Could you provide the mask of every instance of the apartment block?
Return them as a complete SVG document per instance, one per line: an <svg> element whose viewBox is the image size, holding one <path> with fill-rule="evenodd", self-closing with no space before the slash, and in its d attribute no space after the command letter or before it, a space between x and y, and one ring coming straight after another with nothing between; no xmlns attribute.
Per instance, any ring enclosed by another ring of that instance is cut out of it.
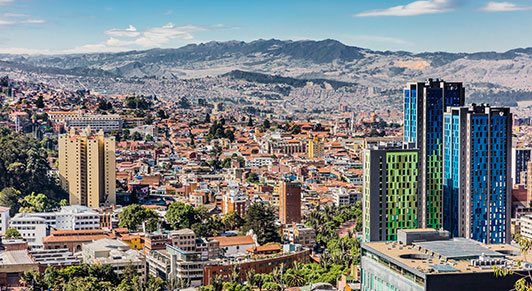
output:
<svg viewBox="0 0 532 291"><path fill-rule="evenodd" d="M462 83L451 82L435 79L429 79L425 82L408 83L404 91L404 142L414 143L414 147L419 149L419 196L418 203L424 207L419 207L419 225L423 227L440 228L442 224L442 211L443 205L442 195L443 188L442 183L443 171L442 161L443 152L443 114L448 106L463 106L465 99L465 91Z"/></svg>
<svg viewBox="0 0 532 291"><path fill-rule="evenodd" d="M98 207L103 204L108 205L112 205L116 203L116 176L115 161L116 157L115 150L115 141L114 137L106 137L102 131L95 134L91 133L91 128L88 127L78 134L72 129L69 134L60 135L58 140L59 154L59 176L61 185L69 194L69 200L71 205L82 205L92 207Z"/></svg>
<svg viewBox="0 0 532 291"><path fill-rule="evenodd" d="M444 115L445 120L444 131L444 210L443 214L444 222L443 227L451 232L452 237L464 237L486 243L505 243L510 241L511 195L512 185L510 177L512 134L511 124L512 118L509 108L487 106L474 104L468 107L449 107Z"/></svg>
<svg viewBox="0 0 532 291"><path fill-rule="evenodd" d="M418 150L409 148L405 143L402 148L395 145L383 145L364 150L364 166L363 203L363 241L385 241L396 240L397 229L406 229L417 228L420 210L418 208Z"/></svg>
<svg viewBox="0 0 532 291"><path fill-rule="evenodd" d="M282 181L279 187L279 215L281 224L301 223L301 185L297 183Z"/></svg>

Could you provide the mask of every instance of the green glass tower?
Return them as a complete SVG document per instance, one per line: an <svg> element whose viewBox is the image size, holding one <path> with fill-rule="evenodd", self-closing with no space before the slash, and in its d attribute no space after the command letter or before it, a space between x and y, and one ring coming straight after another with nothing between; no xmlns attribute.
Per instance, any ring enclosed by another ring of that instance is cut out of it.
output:
<svg viewBox="0 0 532 291"><path fill-rule="evenodd" d="M418 172L417 168L418 162L418 151L405 145L401 147L393 146L382 146L365 150L364 155L363 213L363 222L364 242L396 240L397 229L407 229L418 228Z"/></svg>

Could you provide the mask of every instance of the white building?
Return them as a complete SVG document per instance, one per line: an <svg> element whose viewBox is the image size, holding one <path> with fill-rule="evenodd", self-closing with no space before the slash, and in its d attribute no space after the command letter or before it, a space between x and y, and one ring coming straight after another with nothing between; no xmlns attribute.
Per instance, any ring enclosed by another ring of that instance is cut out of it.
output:
<svg viewBox="0 0 532 291"><path fill-rule="evenodd" d="M71 230L96 229L100 229L100 214L88 207L77 205L62 207L60 211L56 212L28 213L19 213L12 218L9 224L11 228L15 228L21 233L22 237L28 241L28 245L34 248L41 248L43 243L42 239L49 234L52 228L58 230Z"/></svg>
<svg viewBox="0 0 532 291"><path fill-rule="evenodd" d="M212 237L209 239L213 239L219 242L219 246L221 255L228 257L236 257L245 255L247 249L252 248L258 246L258 245L250 234L246 236L224 236Z"/></svg>
<svg viewBox="0 0 532 291"><path fill-rule="evenodd" d="M81 114L77 114L77 115L64 118L65 128L79 128L83 129L89 126L93 129L99 130L103 130L105 132L117 131L121 130L123 126L124 120L121 116L116 114L110 115L95 115Z"/></svg>
<svg viewBox="0 0 532 291"><path fill-rule="evenodd" d="M130 265L136 268L139 277L145 280L146 276L145 258L142 252L130 249L128 244L119 240L113 239L102 239L83 244L82 251L83 262L87 264L95 264L102 265L107 264L111 265L115 273L120 276L123 274L125 268Z"/></svg>
<svg viewBox="0 0 532 291"><path fill-rule="evenodd" d="M334 204L338 207L342 205L354 204L358 201L360 201L362 197L361 193L354 190L347 190L344 188L337 188L333 189L332 194L334 200Z"/></svg>
<svg viewBox="0 0 532 291"><path fill-rule="evenodd" d="M271 156L254 155L245 161L245 166L251 168L259 168L263 166L268 166L272 164L274 160Z"/></svg>
<svg viewBox="0 0 532 291"><path fill-rule="evenodd" d="M532 239L532 215L524 215L520 217L520 235L527 239Z"/></svg>
<svg viewBox="0 0 532 291"><path fill-rule="evenodd" d="M5 234L5 233L8 228L9 224L9 214L10 208L8 207L0 207L0 234Z"/></svg>

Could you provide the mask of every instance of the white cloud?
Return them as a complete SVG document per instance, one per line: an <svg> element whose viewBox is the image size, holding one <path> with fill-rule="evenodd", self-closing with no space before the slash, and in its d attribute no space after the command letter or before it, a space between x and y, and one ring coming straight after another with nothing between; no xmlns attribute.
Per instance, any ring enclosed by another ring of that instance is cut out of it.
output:
<svg viewBox="0 0 532 291"><path fill-rule="evenodd" d="M7 13L3 13L3 16L6 17L11 18L11 17L15 18L22 17L27 17L31 16L27 14L13 13L5 12Z"/></svg>
<svg viewBox="0 0 532 291"><path fill-rule="evenodd" d="M16 23L12 21L8 21L2 20L0 18L0 26L5 25L11 25Z"/></svg>
<svg viewBox="0 0 532 291"><path fill-rule="evenodd" d="M487 5L479 9L480 10L488 12L496 12L515 11L532 10L532 6L522 6L509 2L488 2Z"/></svg>
<svg viewBox="0 0 532 291"><path fill-rule="evenodd" d="M13 3L15 1L13 0L0 0L0 5L4 5Z"/></svg>
<svg viewBox="0 0 532 291"><path fill-rule="evenodd" d="M140 35L140 34L134 26L130 25L129 26L127 29L113 29L105 31L104 33L108 35L120 37L136 37Z"/></svg>
<svg viewBox="0 0 532 291"><path fill-rule="evenodd" d="M389 16L413 16L427 14L433 14L446 12L454 10L456 8L457 0L426 0L424 1L417 1L409 3L410 4L396 6L385 9L372 10L363 12L354 15L352 16L359 17Z"/></svg>
<svg viewBox="0 0 532 291"><path fill-rule="evenodd" d="M21 23L26 23L35 24L39 24L48 23L48 21L43 19L27 19L20 22Z"/></svg>
<svg viewBox="0 0 532 291"><path fill-rule="evenodd" d="M190 40L194 39L193 32L203 31L207 30L205 28L198 26L186 25L188 26L176 26L172 23L169 23L161 27L157 27L149 29L143 32L141 36L135 40L135 43L141 46L146 47L156 47L169 42L173 40Z"/></svg>

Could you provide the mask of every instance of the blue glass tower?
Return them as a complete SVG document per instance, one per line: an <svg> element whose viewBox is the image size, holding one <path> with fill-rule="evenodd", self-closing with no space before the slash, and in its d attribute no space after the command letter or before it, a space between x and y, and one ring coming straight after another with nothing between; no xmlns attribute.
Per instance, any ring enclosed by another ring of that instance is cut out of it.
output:
<svg viewBox="0 0 532 291"><path fill-rule="evenodd" d="M443 186L444 190L443 227L451 232L453 236L470 238L485 243L507 243L510 239L510 222L511 180L510 175L512 134L511 129L512 117L509 108L487 106L474 104L470 107L454 107L448 108L444 116L444 177Z"/></svg>
<svg viewBox="0 0 532 291"><path fill-rule="evenodd" d="M442 227L443 165L443 114L448 106L464 106L465 95L462 83L447 82L440 80L429 79L427 82L409 83L404 90L404 141L408 143L414 143L414 146L420 150L419 161L419 191L418 195L419 221L418 226L423 227L438 228Z"/></svg>

